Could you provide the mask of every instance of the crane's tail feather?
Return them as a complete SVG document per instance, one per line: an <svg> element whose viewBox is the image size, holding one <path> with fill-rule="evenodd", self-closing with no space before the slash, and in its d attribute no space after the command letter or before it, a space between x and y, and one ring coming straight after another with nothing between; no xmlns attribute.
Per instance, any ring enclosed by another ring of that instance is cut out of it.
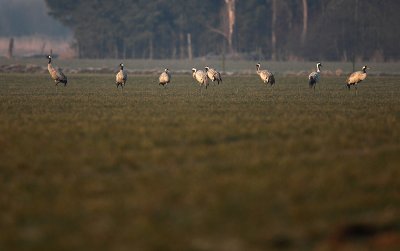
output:
<svg viewBox="0 0 400 251"><path fill-rule="evenodd" d="M268 83L271 85L275 84L275 79L273 75L271 75L268 79Z"/></svg>
<svg viewBox="0 0 400 251"><path fill-rule="evenodd" d="M66 86L68 82L67 79L63 79L58 82L60 82L64 84L64 86Z"/></svg>
<svg viewBox="0 0 400 251"><path fill-rule="evenodd" d="M315 85L316 84L316 80L312 77L310 77L309 80L309 86L311 87Z"/></svg>

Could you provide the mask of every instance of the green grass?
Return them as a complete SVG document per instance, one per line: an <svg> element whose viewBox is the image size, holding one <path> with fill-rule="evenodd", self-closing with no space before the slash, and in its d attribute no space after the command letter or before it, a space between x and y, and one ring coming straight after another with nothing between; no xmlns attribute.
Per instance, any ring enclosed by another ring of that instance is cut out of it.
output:
<svg viewBox="0 0 400 251"><path fill-rule="evenodd" d="M369 77L361 84L357 96L343 89L343 78L323 78L315 93L309 90L305 78L278 78L275 88L263 86L256 76L226 77L220 86L211 86L202 92L189 76L174 76L172 84L166 89L158 86L156 77L131 75L123 94L115 88L113 75L70 75L68 88L59 87L57 92L48 75L2 74L0 82L0 250L257 250L276 249L305 250L330 248L332 236L343 226L359 223L394 227L398 241L400 225L400 98L399 77ZM374 244L368 239L354 245L362 250Z"/></svg>

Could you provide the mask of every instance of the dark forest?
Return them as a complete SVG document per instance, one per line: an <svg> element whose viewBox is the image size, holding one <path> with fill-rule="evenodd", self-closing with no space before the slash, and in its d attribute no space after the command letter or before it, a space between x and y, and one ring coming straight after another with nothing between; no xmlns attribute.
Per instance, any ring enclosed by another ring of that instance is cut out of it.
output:
<svg viewBox="0 0 400 251"><path fill-rule="evenodd" d="M397 61L400 57L397 43L400 39L400 30L396 27L400 22L400 16L397 12L400 8L400 0L312 0L206 0L202 1L190 0L135 0L116 0L112 1L100 0L46 0L51 15L73 31L75 41L73 45L76 49L80 58L140 58L159 59L168 58L179 59L195 57L219 57L223 55L234 58L269 60L320 60L343 61L363 60L380 61Z"/></svg>

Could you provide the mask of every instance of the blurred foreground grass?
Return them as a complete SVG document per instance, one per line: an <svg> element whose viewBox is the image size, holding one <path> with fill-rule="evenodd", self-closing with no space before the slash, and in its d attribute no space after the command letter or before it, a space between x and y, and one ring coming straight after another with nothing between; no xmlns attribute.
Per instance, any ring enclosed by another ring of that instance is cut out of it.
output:
<svg viewBox="0 0 400 251"><path fill-rule="evenodd" d="M307 81L302 78L280 78L274 88L263 86L257 77L225 77L223 84L199 92L197 84L188 76L175 76L171 85L166 89L159 87L155 77L131 76L123 94L115 88L113 75L70 75L68 88L59 87L57 92L48 75L2 74L0 80L0 250L259 250L278 249L301 250L398 250L400 246L400 90L398 77L370 77L361 84L357 96L343 88L343 78L323 78L315 93L308 89ZM350 231L361 226L359 231Z"/></svg>

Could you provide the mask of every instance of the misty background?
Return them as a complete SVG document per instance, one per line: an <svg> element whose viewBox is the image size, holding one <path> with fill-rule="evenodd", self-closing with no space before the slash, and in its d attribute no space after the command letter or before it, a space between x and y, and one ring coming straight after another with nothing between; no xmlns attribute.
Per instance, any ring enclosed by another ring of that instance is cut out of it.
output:
<svg viewBox="0 0 400 251"><path fill-rule="evenodd" d="M48 15L48 9L44 0L0 0L0 36L4 37L11 36L26 36L39 35L53 37L67 37L71 34L69 29L53 18Z"/></svg>
<svg viewBox="0 0 400 251"><path fill-rule="evenodd" d="M223 57L237 59L285 61L373 61L377 62L398 61L400 57L398 42L400 38L400 30L396 28L400 22L400 15L396 14L400 7L400 1L392 0L248 0L186 0L155 0L151 1L137 0L117 0L113 1L99 0L0 0L0 56L7 56L10 38L14 38L14 56L30 57L45 54L52 50L55 54L65 58L101 58L174 59L188 59L200 57L215 58Z"/></svg>
<svg viewBox="0 0 400 251"><path fill-rule="evenodd" d="M49 10L44 0L0 0L0 57L8 55L10 39L14 37L14 56L21 57L29 57L49 53L52 48L56 54L66 57L74 57L74 51L70 47L73 37L70 29L48 15Z"/></svg>

